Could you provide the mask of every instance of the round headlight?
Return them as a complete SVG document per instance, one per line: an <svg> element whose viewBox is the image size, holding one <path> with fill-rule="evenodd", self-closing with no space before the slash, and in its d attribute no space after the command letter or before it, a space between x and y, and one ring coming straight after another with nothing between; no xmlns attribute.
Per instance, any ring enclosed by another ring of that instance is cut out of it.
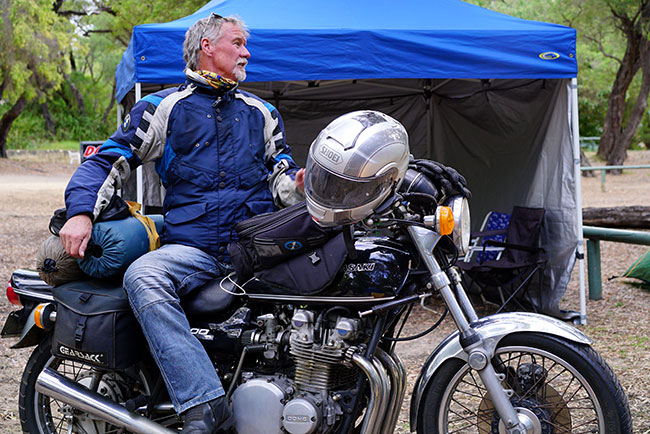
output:
<svg viewBox="0 0 650 434"><path fill-rule="evenodd" d="M454 228L452 234L452 238L455 245L458 250L458 255L464 255L468 250L470 239L470 216L468 200L464 197L459 195L448 197L448 199L444 202L444 205L451 208L454 220Z"/></svg>

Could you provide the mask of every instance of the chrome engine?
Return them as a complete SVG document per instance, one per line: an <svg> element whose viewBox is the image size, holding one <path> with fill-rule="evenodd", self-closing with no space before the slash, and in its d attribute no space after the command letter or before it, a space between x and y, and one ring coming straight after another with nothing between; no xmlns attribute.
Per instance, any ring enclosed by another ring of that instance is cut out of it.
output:
<svg viewBox="0 0 650 434"><path fill-rule="evenodd" d="M264 345L264 357L270 359L278 356L281 343L288 336L290 356L294 359L295 369L292 377L282 374L264 375L243 371L241 385L236 388L232 396L236 427L238 434L276 433L305 434L317 433L322 434L330 433L345 411L343 400L346 391L354 388L360 372L351 362L350 355L359 336L361 320L342 317L337 318L334 327L321 327L314 311L296 309L287 328L282 327L275 316L270 314L257 317L259 328L246 339L253 345Z"/></svg>

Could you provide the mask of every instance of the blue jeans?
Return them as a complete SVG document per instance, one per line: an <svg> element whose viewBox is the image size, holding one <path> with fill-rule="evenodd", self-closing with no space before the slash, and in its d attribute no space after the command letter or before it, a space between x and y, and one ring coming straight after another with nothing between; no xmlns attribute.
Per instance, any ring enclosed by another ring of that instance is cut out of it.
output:
<svg viewBox="0 0 650 434"><path fill-rule="evenodd" d="M180 298L212 279L227 274L228 268L206 253L193 247L171 244L144 255L131 264L124 276L124 286L134 313L141 326L153 357L161 372L175 409L179 413L220 396L225 393L211 360L197 338L191 334L189 322L180 304Z"/></svg>

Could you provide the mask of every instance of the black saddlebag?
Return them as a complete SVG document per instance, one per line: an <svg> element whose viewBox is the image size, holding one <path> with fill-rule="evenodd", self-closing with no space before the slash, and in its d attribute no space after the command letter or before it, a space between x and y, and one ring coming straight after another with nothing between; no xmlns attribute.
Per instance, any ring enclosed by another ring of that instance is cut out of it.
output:
<svg viewBox="0 0 650 434"><path fill-rule="evenodd" d="M132 312L125 292L119 284L96 280L88 280L67 283L53 288L52 292L57 303L57 313L52 341L52 352L54 356L81 362L106 369L124 369L138 362L141 358L144 346L144 339L139 325Z"/></svg>
<svg viewBox="0 0 650 434"><path fill-rule="evenodd" d="M346 248L341 228L323 228L312 219L304 201L297 204L273 213L262 214L237 223L234 228L239 237L239 241L230 243L228 249L239 282L244 282L254 277L268 283L288 289L295 294L305 295L317 293L334 279L346 257Z"/></svg>

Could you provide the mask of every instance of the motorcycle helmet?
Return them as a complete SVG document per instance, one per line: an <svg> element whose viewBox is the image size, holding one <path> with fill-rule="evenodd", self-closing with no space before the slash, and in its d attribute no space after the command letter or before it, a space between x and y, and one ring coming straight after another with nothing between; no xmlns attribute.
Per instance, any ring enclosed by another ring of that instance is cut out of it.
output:
<svg viewBox="0 0 650 434"><path fill-rule="evenodd" d="M328 227L358 222L371 214L390 196L399 188L407 169L409 158L408 136L404 127L396 120L380 112L364 110L346 114L336 119L323 129L311 145L308 156L305 175L305 192L307 208L312 218L322 226Z"/></svg>

